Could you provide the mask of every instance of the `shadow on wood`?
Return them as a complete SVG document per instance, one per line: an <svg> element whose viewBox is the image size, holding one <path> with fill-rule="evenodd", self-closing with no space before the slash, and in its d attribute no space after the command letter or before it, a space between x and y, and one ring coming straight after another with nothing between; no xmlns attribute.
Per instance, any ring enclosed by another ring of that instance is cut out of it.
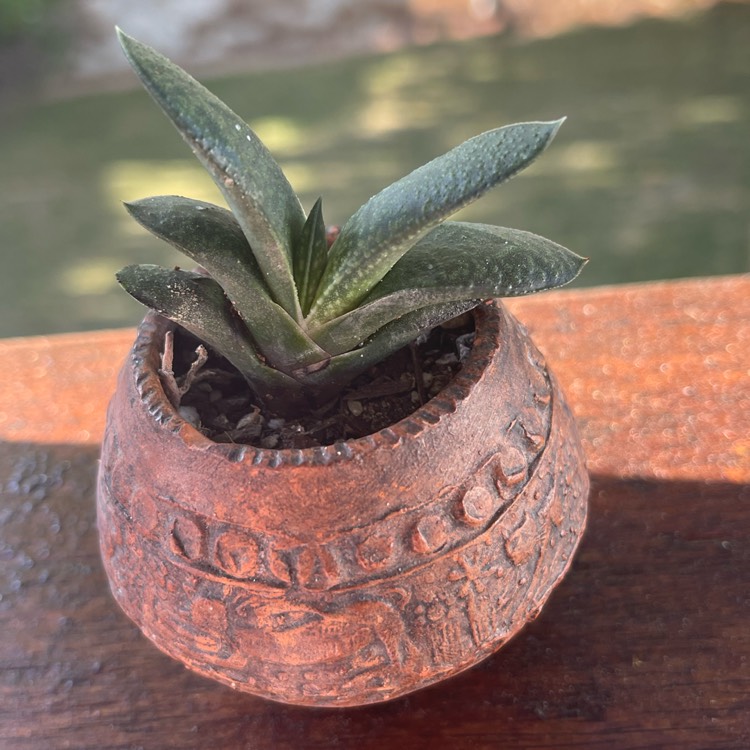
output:
<svg viewBox="0 0 750 750"><path fill-rule="evenodd" d="M0 443L0 632L0 743L5 748L225 747L229 748L404 747L417 748L577 747L606 742L609 747L746 748L750 742L750 632L746 624L750 613L750 485L593 477L589 528L568 578L557 588L540 617L495 656L448 682L384 705L359 709L321 710L287 707L240 694L192 674L150 646L111 599L99 558L94 498L97 446Z"/></svg>

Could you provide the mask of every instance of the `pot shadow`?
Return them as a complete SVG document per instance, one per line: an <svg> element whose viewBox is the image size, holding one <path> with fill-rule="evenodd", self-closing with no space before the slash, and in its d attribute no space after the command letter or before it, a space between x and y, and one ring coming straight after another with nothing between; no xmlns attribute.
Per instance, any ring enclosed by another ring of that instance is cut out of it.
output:
<svg viewBox="0 0 750 750"><path fill-rule="evenodd" d="M300 748L313 747L408 748L543 746L577 745L626 733L629 742L678 742L679 747L700 747L721 738L725 747L745 747L750 724L742 708L750 675L750 633L745 625L750 612L750 485L593 477L588 527L569 574L551 596L540 616L491 659L447 681L388 703L352 709L313 709L281 705L236 692L191 673L153 647L114 604L100 561L95 521L96 446L0 443L0 630L0 671L5 697L0 706L0 737L31 735L53 747L64 737L71 746L121 747L153 742L153 747Z"/></svg>

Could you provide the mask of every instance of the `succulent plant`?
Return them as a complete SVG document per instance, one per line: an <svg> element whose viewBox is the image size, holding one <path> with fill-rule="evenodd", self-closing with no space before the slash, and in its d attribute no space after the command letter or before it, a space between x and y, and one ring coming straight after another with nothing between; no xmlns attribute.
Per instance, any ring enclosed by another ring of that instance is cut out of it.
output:
<svg viewBox="0 0 750 750"><path fill-rule="evenodd" d="M528 165L547 147L563 121L512 124L480 134L402 178L367 201L343 226L329 249L320 198L307 214L277 163L247 123L193 78L162 55L118 30L122 47L135 72L213 178L231 210L177 195L152 197L126 204L128 211L143 226L200 265L198 272L150 265L130 265L118 273L119 283L136 299L194 334L237 367L266 408L284 414L325 400L367 368L418 337L420 333L470 309L486 298L522 295L564 285L577 276L586 260L557 244L527 231L445 219Z"/></svg>

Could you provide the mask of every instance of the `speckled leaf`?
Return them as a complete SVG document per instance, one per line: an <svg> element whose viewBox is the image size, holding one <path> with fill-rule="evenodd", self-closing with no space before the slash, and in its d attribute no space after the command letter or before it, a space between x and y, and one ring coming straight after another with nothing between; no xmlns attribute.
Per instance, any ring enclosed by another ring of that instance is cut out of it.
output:
<svg viewBox="0 0 750 750"><path fill-rule="evenodd" d="M318 325L353 309L419 238L453 213L478 198L494 186L514 176L542 152L553 138L563 120L552 122L536 122L511 125L478 135L409 174L374 196L349 219L331 250L319 292L309 317L311 325Z"/></svg>
<svg viewBox="0 0 750 750"><path fill-rule="evenodd" d="M274 299L298 321L301 317L292 272L292 246L304 226L305 216L299 201L277 163L247 124L220 100L180 68L159 53L118 30L119 38L128 60L148 91L173 123L219 187L248 239Z"/></svg>
<svg viewBox="0 0 750 750"><path fill-rule="evenodd" d="M326 368L305 375L303 383L316 388L335 391L372 366L404 346L417 339L420 334L475 307L479 300L451 302L428 306L411 312L383 327L360 348L332 357Z"/></svg>
<svg viewBox="0 0 750 750"><path fill-rule="evenodd" d="M326 264L328 251L325 226L322 211L322 198L318 198L310 212L302 232L301 239L294 248L294 276L298 292L299 299L303 314L307 313L312 303L317 286Z"/></svg>
<svg viewBox="0 0 750 750"><path fill-rule="evenodd" d="M156 196L124 204L132 217L153 234L169 243L205 268L211 277L220 284L238 314L246 324L256 346L271 365L286 372L326 359L328 355L314 343L284 309L272 300L245 235L231 212L213 204L176 196Z"/></svg>
<svg viewBox="0 0 750 750"><path fill-rule="evenodd" d="M121 270L117 275L118 280L125 290L141 303L180 325L203 341L231 362L260 393L281 388L298 389L299 385L291 378L261 362L246 336L242 325L232 313L231 304L216 281L199 273L150 265L131 265Z"/></svg>
<svg viewBox="0 0 750 750"><path fill-rule="evenodd" d="M549 240L525 231L488 225L458 222L445 222L423 238L401 258L358 308L326 324L312 335L321 346L334 355L351 349L388 323L415 309L439 303L523 295L564 285L576 277L587 260Z"/></svg>

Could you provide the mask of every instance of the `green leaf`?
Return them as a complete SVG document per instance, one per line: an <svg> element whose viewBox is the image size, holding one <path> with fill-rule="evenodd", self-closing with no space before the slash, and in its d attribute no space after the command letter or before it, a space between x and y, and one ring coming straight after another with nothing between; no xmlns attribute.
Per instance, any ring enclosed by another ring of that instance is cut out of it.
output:
<svg viewBox="0 0 750 750"><path fill-rule="evenodd" d="M262 274L243 231L230 211L212 204L177 196L156 196L124 204L132 217L153 234L169 243L205 268L211 277L219 283L246 325L258 350L276 368L287 372L328 358L327 354L311 340L285 310L271 299Z"/></svg>
<svg viewBox="0 0 750 750"><path fill-rule="evenodd" d="M312 333L315 340L327 351L335 355L353 348L383 326L412 310L439 303L523 295L565 285L577 276L588 260L545 238L520 230L465 222L446 222L433 230L405 254L373 290L358 308L326 324Z"/></svg>
<svg viewBox="0 0 750 750"><path fill-rule="evenodd" d="M248 239L274 299L295 319L302 320L292 273L292 246L304 226L305 216L299 201L283 173L266 148L246 123L220 100L179 67L148 46L137 41L117 29L121 44L130 63L146 88L178 130L219 187Z"/></svg>
<svg viewBox="0 0 750 750"><path fill-rule="evenodd" d="M351 310L422 236L453 213L481 196L491 188L513 176L533 161L548 145L564 121L536 122L511 125L478 135L409 174L374 196L349 219L331 250L318 295L308 318L313 326L332 319Z"/></svg>
<svg viewBox="0 0 750 750"><path fill-rule="evenodd" d="M303 382L322 391L335 392L370 367L418 338L420 334L451 318L460 315L476 306L480 300L472 300L431 305L411 312L383 327L360 348L332 357L326 368L305 375Z"/></svg>
<svg viewBox="0 0 750 750"><path fill-rule="evenodd" d="M299 390L300 386L294 379L262 363L246 336L242 323L233 315L231 304L216 281L199 273L144 264L127 266L117 274L117 279L126 291L137 300L163 316L177 323L203 341L233 364L243 375L262 398L265 393L282 389Z"/></svg>
<svg viewBox="0 0 750 750"><path fill-rule="evenodd" d="M307 313L312 303L314 295L327 261L327 248L326 232L322 212L322 198L318 198L310 212L302 232L301 240L295 248L294 261L294 277L303 314Z"/></svg>

